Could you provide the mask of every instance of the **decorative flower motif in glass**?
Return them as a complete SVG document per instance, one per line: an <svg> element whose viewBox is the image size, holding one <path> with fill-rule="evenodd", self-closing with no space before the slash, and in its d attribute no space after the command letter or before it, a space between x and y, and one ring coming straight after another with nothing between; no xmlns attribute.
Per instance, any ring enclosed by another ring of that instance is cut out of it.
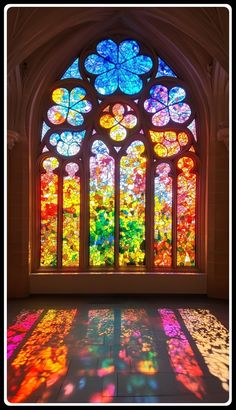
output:
<svg viewBox="0 0 236 410"><path fill-rule="evenodd" d="M137 117L132 113L132 109L128 105L124 106L124 105L117 103L112 108L112 114L109 113L110 106L108 106L104 109L105 113L100 119L100 124L103 128L110 129L109 133L111 138L116 141L121 141L125 139L127 135L127 129L131 129L135 127L137 123ZM127 111L127 113L124 112Z"/></svg>
<svg viewBox="0 0 236 410"><path fill-rule="evenodd" d="M132 95L138 93L143 88L143 82L139 76L147 73L153 68L153 63L150 57L143 55L139 55L140 48L137 42L133 40L125 40L118 45L111 39L109 39L99 42L96 48L97 54L90 54L85 60L85 68L89 73L97 76L94 85L98 92L103 95L109 95L114 93L118 89L126 94Z"/></svg>
<svg viewBox="0 0 236 410"><path fill-rule="evenodd" d="M149 131L152 142L157 144L153 147L155 152L159 157L169 157L176 154L180 152L181 148L187 145L189 138L188 140L188 135L184 132L177 133L173 131L158 132L152 131L151 130Z"/></svg>
<svg viewBox="0 0 236 410"><path fill-rule="evenodd" d="M55 133L51 134L50 138L49 139L51 145L56 147L58 153L65 156L72 156L77 154L80 150L81 144L83 140L85 135L85 131L81 131L75 132L67 131L60 133L62 134Z"/></svg>
<svg viewBox="0 0 236 410"><path fill-rule="evenodd" d="M186 91L182 88L178 86L171 88L168 93L168 88L164 86L158 84L153 86L150 90L150 94L151 98L145 100L144 105L145 110L150 113L154 114L152 117L152 122L154 126L164 126L171 120L178 123L182 123L186 122L189 118L191 114L191 110L188 104L182 102L186 96Z"/></svg>
<svg viewBox="0 0 236 410"><path fill-rule="evenodd" d="M58 88L53 91L52 95L52 99L57 105L52 106L48 111L47 115L50 122L56 125L62 124L67 120L68 123L73 126L78 126L82 125L84 121L84 117L82 114L88 113L92 108L91 102L85 99L86 93L85 89L81 87L75 87L70 92L65 88Z"/></svg>

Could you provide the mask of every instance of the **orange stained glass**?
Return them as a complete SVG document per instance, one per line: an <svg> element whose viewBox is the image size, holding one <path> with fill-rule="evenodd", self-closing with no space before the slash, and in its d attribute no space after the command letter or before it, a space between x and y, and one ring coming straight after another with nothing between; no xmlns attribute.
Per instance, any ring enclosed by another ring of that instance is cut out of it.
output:
<svg viewBox="0 0 236 410"><path fill-rule="evenodd" d="M196 262L195 260L196 232L196 186L197 182L196 175L190 171L192 171L194 164L193 160L189 157L182 157L177 164L178 168L182 171L178 176L177 181L177 266L195 266Z"/></svg>
<svg viewBox="0 0 236 410"><path fill-rule="evenodd" d="M58 177L53 171L58 167L59 163L56 158L51 157L43 161L43 167L47 173L41 173L41 240L40 263L41 267L55 267L57 264L57 230L58 196Z"/></svg>
<svg viewBox="0 0 236 410"><path fill-rule="evenodd" d="M27 341L11 364L9 375L13 372L15 376L9 382L9 395L8 400L13 403L20 403L24 402L44 383L48 389L55 384L67 371L67 362L68 364L67 354L68 348L64 342L65 336L69 333L75 316L77 311L76 309L68 310L58 310L50 309L45 315L38 324Z"/></svg>
<svg viewBox="0 0 236 410"><path fill-rule="evenodd" d="M109 135L112 140L117 141L121 141L125 139L127 135L127 130L131 129L135 127L137 123L137 118L130 106L121 104L122 103L117 103L112 106L108 105L103 111L104 114L100 117L100 126L106 129L110 129Z"/></svg>
<svg viewBox="0 0 236 410"><path fill-rule="evenodd" d="M181 147L183 147L187 145L189 138L188 140L188 135L184 132L177 133L173 131L158 132L150 130L149 132L152 142L155 143L154 148L155 153L160 157L170 157L177 154L181 149Z"/></svg>

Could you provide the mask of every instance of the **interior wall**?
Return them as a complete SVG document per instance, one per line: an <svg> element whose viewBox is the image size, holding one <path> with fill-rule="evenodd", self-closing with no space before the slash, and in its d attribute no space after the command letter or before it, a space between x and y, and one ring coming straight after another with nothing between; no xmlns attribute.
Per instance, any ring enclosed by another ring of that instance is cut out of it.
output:
<svg viewBox="0 0 236 410"><path fill-rule="evenodd" d="M208 295L216 297L227 297L228 293L228 156L228 112L226 108L228 104L228 37L229 11L226 7L172 8L158 7L143 8L107 7L96 8L92 7L56 7L52 8L38 7L12 7L7 10L8 30L8 190L8 293L10 297L21 297L29 294L29 273L31 269L31 262L29 258L31 242L29 221L32 213L32 203L28 200L32 187L30 177L32 164L30 154L34 157L37 147L38 130L35 126L40 115L44 93L74 58L80 49L102 33L111 30L128 30L134 36L142 36L146 41L156 45L160 54L192 87L201 120L201 137L200 146L204 159L203 164L205 171L205 187L204 206L207 216L203 223L201 243L206 243L203 268L208 276Z"/></svg>

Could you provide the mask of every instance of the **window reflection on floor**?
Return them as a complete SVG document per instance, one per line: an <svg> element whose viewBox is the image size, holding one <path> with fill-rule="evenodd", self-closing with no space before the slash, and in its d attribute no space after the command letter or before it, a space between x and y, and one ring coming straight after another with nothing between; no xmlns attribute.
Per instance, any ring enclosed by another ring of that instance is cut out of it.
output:
<svg viewBox="0 0 236 410"><path fill-rule="evenodd" d="M101 403L124 402L147 403L172 402L210 402L213 392L220 401L225 402L228 398L225 391L228 386L228 333L224 326L207 310L195 309L170 309L154 307L150 308L128 306L123 308L119 306L84 306L69 310L43 309L20 312L14 323L9 326L8 339L8 400L13 403L39 403L56 402Z"/></svg>
<svg viewBox="0 0 236 410"><path fill-rule="evenodd" d="M227 330L218 319L207 310L203 309L178 309L190 334L194 340L211 374L218 378L222 382L222 386L227 392L229 389L228 383L229 375L229 358L228 360L229 353L229 338Z"/></svg>

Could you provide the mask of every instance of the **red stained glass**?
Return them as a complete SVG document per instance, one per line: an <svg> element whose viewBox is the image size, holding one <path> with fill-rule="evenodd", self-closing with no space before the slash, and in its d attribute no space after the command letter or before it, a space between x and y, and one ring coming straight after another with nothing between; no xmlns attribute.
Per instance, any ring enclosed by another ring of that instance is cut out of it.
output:
<svg viewBox="0 0 236 410"><path fill-rule="evenodd" d="M40 265L43 267L55 267L57 264L57 223L58 201L58 176L53 172L58 166L58 160L55 158L48 158L43 162L43 166L46 172L41 174L41 244Z"/></svg>
<svg viewBox="0 0 236 410"><path fill-rule="evenodd" d="M195 258L195 249L196 231L195 233L196 221L196 175L191 172L194 165L194 163L192 159L188 157L183 157L178 162L178 168L182 171L178 177L177 182L177 266L195 266L196 263Z"/></svg>

